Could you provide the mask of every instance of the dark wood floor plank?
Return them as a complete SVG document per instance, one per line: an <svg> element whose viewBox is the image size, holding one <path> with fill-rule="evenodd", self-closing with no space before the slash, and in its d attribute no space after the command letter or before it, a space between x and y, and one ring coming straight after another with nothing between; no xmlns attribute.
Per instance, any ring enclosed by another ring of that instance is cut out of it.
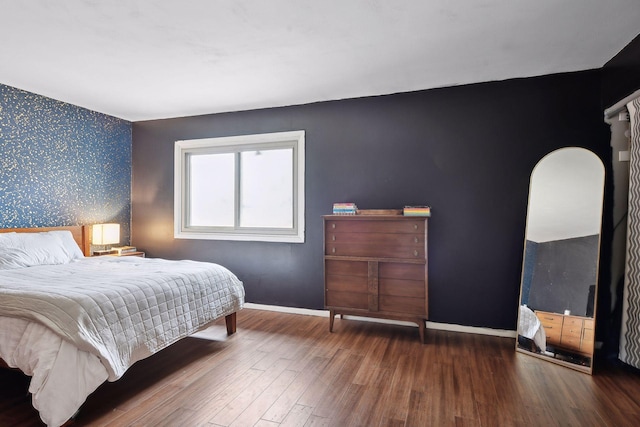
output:
<svg viewBox="0 0 640 427"><path fill-rule="evenodd" d="M260 395L285 371L290 363L289 359L278 359L269 367L251 384L240 393L219 412L212 417L209 421L213 423L228 426L246 410L253 402Z"/></svg>
<svg viewBox="0 0 640 427"><path fill-rule="evenodd" d="M199 425L207 423L216 415L253 384L264 372L253 369L247 369L241 376L237 377L234 381L227 384L222 389L217 392L201 396L197 405L197 410L187 419L183 420L185 425Z"/></svg>
<svg viewBox="0 0 640 427"><path fill-rule="evenodd" d="M259 421L265 413L293 382L298 373L294 371L285 370L245 409L239 415L231 424L232 427L254 426ZM273 423L272 421L262 420L266 422Z"/></svg>
<svg viewBox="0 0 640 427"><path fill-rule="evenodd" d="M334 379L338 374L350 355L348 351L344 350L338 350L333 357L330 358L326 366L318 376L316 382L312 384L303 394L298 401L299 404L315 408L319 403L327 391L332 385Z"/></svg>
<svg viewBox="0 0 640 427"><path fill-rule="evenodd" d="M297 402L310 385L316 381L318 376L330 361L324 358L314 357L295 378L292 383L273 404L266 412L262 418L269 421L276 422L283 422L295 406L300 406ZM302 406L298 411L307 413L301 408L311 408L307 406ZM305 420L310 416L310 411Z"/></svg>
<svg viewBox="0 0 640 427"><path fill-rule="evenodd" d="M379 408L385 407L388 400L390 391L386 386L391 380L394 369L385 367L378 366L375 370L370 371L370 375L367 382L363 386L357 407L352 408L346 422L349 425L377 425L381 415L376 412Z"/></svg>
<svg viewBox="0 0 640 427"><path fill-rule="evenodd" d="M321 399L313 411L313 415L319 416L325 418L330 418L338 413L346 399L345 395L353 384L353 380L363 359L362 355L356 355L352 354L345 362L342 366L340 370L331 382L329 387L325 391Z"/></svg>
<svg viewBox="0 0 640 427"><path fill-rule="evenodd" d="M117 382L104 384L89 397L76 419L76 426L103 427L175 425L213 427L236 425L251 425L259 427L290 426L511 426L640 426L640 374L636 370L601 361L591 376L514 352L514 339L432 330L427 330L426 345L417 340L417 328L365 322L353 319L337 319L333 333L328 333L328 320L323 318L245 309L238 314L237 334L227 338L223 320L192 338L185 339L149 358L137 363ZM18 372L0 370L0 426L43 427L27 393L28 378Z"/></svg>
<svg viewBox="0 0 640 427"><path fill-rule="evenodd" d="M394 404L382 404L375 408L371 420L372 422L377 421L380 426L393 425L399 420L406 420L409 408L408 407L411 390L411 385L415 377L417 358L412 354L402 354L396 356L397 362L391 374L390 382L387 387L384 387L379 390L380 395L388 402L394 402Z"/></svg>
<svg viewBox="0 0 640 427"><path fill-rule="evenodd" d="M280 424L283 427L297 427L305 425L310 418L313 408L307 406L299 405L294 405Z"/></svg>

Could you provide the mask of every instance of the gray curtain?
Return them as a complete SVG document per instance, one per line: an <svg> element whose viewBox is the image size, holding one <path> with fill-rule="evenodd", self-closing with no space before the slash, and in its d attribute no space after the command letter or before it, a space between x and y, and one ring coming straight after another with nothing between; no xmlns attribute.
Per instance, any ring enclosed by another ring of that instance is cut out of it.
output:
<svg viewBox="0 0 640 427"><path fill-rule="evenodd" d="M630 153L629 176L628 218L627 237L627 250L625 272L625 280L622 321L619 354L620 360L636 368L640 368L640 98L637 98L627 104L630 117Z"/></svg>

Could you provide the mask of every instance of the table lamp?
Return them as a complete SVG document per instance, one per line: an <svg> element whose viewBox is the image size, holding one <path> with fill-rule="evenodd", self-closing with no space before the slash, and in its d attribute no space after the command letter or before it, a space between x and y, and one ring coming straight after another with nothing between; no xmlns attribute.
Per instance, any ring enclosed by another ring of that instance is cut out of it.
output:
<svg viewBox="0 0 640 427"><path fill-rule="evenodd" d="M93 255L104 255L112 252L111 248L108 248L108 245L115 244L120 242L120 224L112 223L108 223L106 224L96 224L92 226L92 245L101 246L103 249L93 251Z"/></svg>

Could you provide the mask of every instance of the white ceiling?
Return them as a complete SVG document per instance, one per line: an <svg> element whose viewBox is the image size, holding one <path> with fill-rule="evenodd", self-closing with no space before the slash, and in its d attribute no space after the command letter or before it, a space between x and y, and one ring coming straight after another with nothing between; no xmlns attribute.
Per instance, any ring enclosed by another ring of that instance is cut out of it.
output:
<svg viewBox="0 0 640 427"><path fill-rule="evenodd" d="M600 68L640 32L640 2L636 0L283 0L0 0L0 83L132 121L300 104L318 101L385 94L504 79Z"/></svg>

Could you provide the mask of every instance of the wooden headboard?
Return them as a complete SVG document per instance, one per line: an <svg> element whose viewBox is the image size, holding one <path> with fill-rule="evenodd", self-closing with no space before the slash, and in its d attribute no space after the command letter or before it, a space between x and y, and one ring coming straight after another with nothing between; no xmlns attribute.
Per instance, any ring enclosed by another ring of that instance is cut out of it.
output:
<svg viewBox="0 0 640 427"><path fill-rule="evenodd" d="M77 225L79 226L46 227L26 228L0 229L0 233L13 232L17 232L21 233L28 232L43 232L61 230L69 230L73 236L73 237L85 256L91 256L90 241L90 234L91 226Z"/></svg>

